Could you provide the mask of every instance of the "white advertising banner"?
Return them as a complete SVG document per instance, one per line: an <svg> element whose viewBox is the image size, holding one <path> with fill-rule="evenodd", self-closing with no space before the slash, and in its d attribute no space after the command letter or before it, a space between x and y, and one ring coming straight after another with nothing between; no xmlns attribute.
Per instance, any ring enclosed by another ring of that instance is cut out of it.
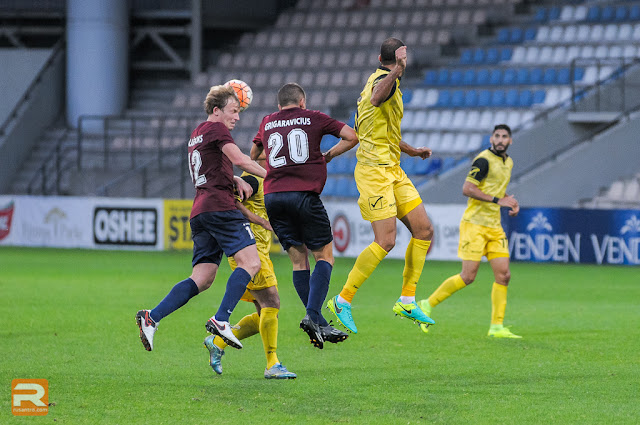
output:
<svg viewBox="0 0 640 425"><path fill-rule="evenodd" d="M100 198L24 196L0 196L0 245L43 247L112 249L143 249L158 250L163 248L163 201L158 199Z"/></svg>
<svg viewBox="0 0 640 425"><path fill-rule="evenodd" d="M326 201L324 203L331 222L334 238L334 256L355 257L374 240L374 236L370 223L362 219L358 206L355 201L344 202ZM434 238L428 255L428 259L439 260L459 260L457 253L459 233L459 223L466 205L459 205L448 204L444 205L428 205L426 209L434 227ZM410 231L398 220L396 243L394 249L389 253L388 258L394 258L403 259L411 236Z"/></svg>

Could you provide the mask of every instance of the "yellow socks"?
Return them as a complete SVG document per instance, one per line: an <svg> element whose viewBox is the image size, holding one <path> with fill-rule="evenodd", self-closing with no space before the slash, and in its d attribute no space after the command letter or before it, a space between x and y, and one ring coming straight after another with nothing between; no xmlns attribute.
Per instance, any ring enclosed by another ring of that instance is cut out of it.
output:
<svg viewBox="0 0 640 425"><path fill-rule="evenodd" d="M363 250L357 258L355 263L340 294L340 296L350 303L351 303L356 292L363 282L370 276L381 261L388 253L379 245L375 241L368 246L368 247Z"/></svg>
<svg viewBox="0 0 640 425"><path fill-rule="evenodd" d="M507 293L507 286L498 284L499 283L494 282L492 288L491 299L492 303L491 324L494 325L502 325L504 319L506 307Z"/></svg>
<svg viewBox="0 0 640 425"><path fill-rule="evenodd" d="M279 309L270 307L261 308L259 327L267 362L267 369L271 368L274 364L279 363L276 353L277 346L278 326L278 313Z"/></svg>
<svg viewBox="0 0 640 425"><path fill-rule="evenodd" d="M245 316L234 326L240 329L232 329L233 334L240 340L241 340L256 334L259 332L260 317L257 312L250 315ZM224 342L220 336L215 336L214 343L218 348L223 349L229 345Z"/></svg>
<svg viewBox="0 0 640 425"><path fill-rule="evenodd" d="M464 282L459 274L447 278L433 293L428 300L431 307L434 307L449 297L454 293L466 286Z"/></svg>
<svg viewBox="0 0 640 425"><path fill-rule="evenodd" d="M403 282L401 296L415 297L417 283L421 275L425 260L431 241L427 241L413 238L411 238L406 251L405 258L405 267L403 273Z"/></svg>

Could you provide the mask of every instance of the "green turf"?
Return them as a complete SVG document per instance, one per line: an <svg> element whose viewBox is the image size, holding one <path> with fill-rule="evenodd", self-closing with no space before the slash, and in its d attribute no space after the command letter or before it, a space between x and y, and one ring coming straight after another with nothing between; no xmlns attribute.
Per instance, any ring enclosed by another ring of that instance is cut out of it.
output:
<svg viewBox="0 0 640 425"><path fill-rule="evenodd" d="M360 332L341 344L315 350L297 325L304 313L291 284L289 259L276 255L273 262L280 281L282 303L278 352L280 360L300 377L294 381L268 381L263 378L265 363L260 337L245 340L245 348L239 351L229 348L223 360L224 374L216 377L208 365L208 353L203 346L205 320L215 312L229 271L224 263L213 287L161 322L152 353L143 350L133 318L137 309L154 307L171 287L190 273L190 253L159 253L0 248L0 385L5 388L0 401L0 423L113 424L306 424L418 424L634 424L639 422L640 281L637 267L513 264L506 321L523 340L492 340L486 337L490 313L491 270L483 264L476 282L433 310L437 323L426 336L413 323L393 316L391 308L399 294L403 263L386 259L354 299L353 313ZM50 413L43 417L12 417L10 405L11 380L17 378L47 378L50 384ZM428 295L442 280L460 270L457 262L427 262L418 290L419 297ZM337 259L329 296L337 294L354 260ZM241 302L231 319L237 321L253 307Z"/></svg>

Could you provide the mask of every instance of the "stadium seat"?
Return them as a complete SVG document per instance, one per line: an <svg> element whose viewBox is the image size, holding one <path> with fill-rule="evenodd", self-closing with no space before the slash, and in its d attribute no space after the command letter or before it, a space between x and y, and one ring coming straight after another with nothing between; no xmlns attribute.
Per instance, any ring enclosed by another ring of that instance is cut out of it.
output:
<svg viewBox="0 0 640 425"><path fill-rule="evenodd" d="M504 90L496 90L492 93L491 102L491 106L496 107L501 107L505 106L505 98L506 94Z"/></svg>
<svg viewBox="0 0 640 425"><path fill-rule="evenodd" d="M428 86L432 86L437 84L438 80L438 72L434 70L428 70L425 75L424 84Z"/></svg>
<svg viewBox="0 0 640 425"><path fill-rule="evenodd" d="M521 107L528 107L532 105L533 101L533 95L531 90L522 90L519 94L518 105Z"/></svg>
<svg viewBox="0 0 640 425"><path fill-rule="evenodd" d="M507 61L511 60L513 49L511 48L502 48L500 51L500 61Z"/></svg>
<svg viewBox="0 0 640 425"><path fill-rule="evenodd" d="M475 90L469 90L465 92L464 101L464 106L467 107L474 107L478 106L478 92Z"/></svg>
<svg viewBox="0 0 640 425"><path fill-rule="evenodd" d="M440 69L438 72L437 85L448 85L449 83L449 70L447 69Z"/></svg>
<svg viewBox="0 0 640 425"><path fill-rule="evenodd" d="M473 59L473 51L470 49L463 49L461 53L460 59L460 63L463 64L471 64Z"/></svg>
<svg viewBox="0 0 640 425"><path fill-rule="evenodd" d="M597 6L590 6L588 10L586 20L589 22L595 22L599 21L600 17L600 8Z"/></svg>
<svg viewBox="0 0 640 425"><path fill-rule="evenodd" d="M640 20L640 5L635 4L630 7L629 11L629 15L628 19L631 21L635 21Z"/></svg>
<svg viewBox="0 0 640 425"><path fill-rule="evenodd" d="M557 43L563 40L564 27L560 26L555 26L551 28L549 36L549 41L553 43Z"/></svg>
<svg viewBox="0 0 640 425"><path fill-rule="evenodd" d="M451 103L451 92L448 90L441 90L439 93L438 99L436 105L436 106L443 107L449 107Z"/></svg>
<svg viewBox="0 0 640 425"><path fill-rule="evenodd" d="M543 90L536 90L533 94L532 104L542 104L545 102L546 92Z"/></svg>
<svg viewBox="0 0 640 425"><path fill-rule="evenodd" d="M485 85L489 84L489 70L485 68L484 68L477 70L477 74L476 81L477 85Z"/></svg>
<svg viewBox="0 0 640 425"><path fill-rule="evenodd" d="M551 68L547 68L544 72L543 77L543 84L549 85L553 85L556 83L557 73L555 69Z"/></svg>
<svg viewBox="0 0 640 425"><path fill-rule="evenodd" d="M554 6L550 8L548 12L548 19L549 21L558 20L560 16L561 11L560 7L556 6Z"/></svg>
<svg viewBox="0 0 640 425"><path fill-rule="evenodd" d="M535 85L541 84L543 80L543 72L542 68L536 67L537 68L533 68L530 70L529 79L529 83Z"/></svg>
<svg viewBox="0 0 640 425"><path fill-rule="evenodd" d="M602 22L608 22L613 21L616 14L615 7L611 5L607 5L602 7L600 18L601 23Z"/></svg>
<svg viewBox="0 0 640 425"><path fill-rule="evenodd" d="M525 42L530 41L532 41L536 39L537 32L536 28L532 27L528 28L527 28L524 33L524 40Z"/></svg>
<svg viewBox="0 0 640 425"><path fill-rule="evenodd" d="M449 80L449 84L456 86L461 85L463 77L463 75L462 71L458 69L455 69L451 71Z"/></svg>
<svg viewBox="0 0 640 425"><path fill-rule="evenodd" d="M474 48L473 54L472 63L479 64L481 64L485 62L485 53L484 49L480 48L476 48L475 50Z"/></svg>
<svg viewBox="0 0 640 425"><path fill-rule="evenodd" d="M490 72L489 80L489 84L492 85L499 85L502 83L503 77L502 70L500 69L492 69Z"/></svg>
<svg viewBox="0 0 640 425"><path fill-rule="evenodd" d="M477 130L480 126L481 122L480 121L480 112L476 110L472 110L467 113L465 122L463 128L471 130Z"/></svg>
<svg viewBox="0 0 640 425"><path fill-rule="evenodd" d="M523 85L528 84L530 83L529 78L529 69L527 68L522 68L517 71L516 82L516 84Z"/></svg>
<svg viewBox="0 0 640 425"><path fill-rule="evenodd" d="M437 157L429 159L428 165L426 171L423 173L426 175L432 175L437 173L441 171L442 165L442 159Z"/></svg>
<svg viewBox="0 0 640 425"><path fill-rule="evenodd" d="M461 107L464 105L464 100L465 96L463 90L454 90L451 97L451 103L450 101L451 106L456 108Z"/></svg>
<svg viewBox="0 0 640 425"><path fill-rule="evenodd" d="M534 15L534 22L540 23L544 23L548 21L547 9L543 7L537 9L535 14Z"/></svg>
<svg viewBox="0 0 640 425"><path fill-rule="evenodd" d="M504 44L509 43L510 39L510 30L507 28L503 28L498 31L497 37L497 41Z"/></svg>
<svg viewBox="0 0 640 425"><path fill-rule="evenodd" d="M465 110L459 109L454 112L452 122L451 120L450 127L454 129L459 129L463 127L466 121L466 118L467 114Z"/></svg>
<svg viewBox="0 0 640 425"><path fill-rule="evenodd" d="M494 64L499 62L500 60L500 54L498 49L494 47L487 49L485 58L485 62L489 64Z"/></svg>
<svg viewBox="0 0 640 425"><path fill-rule="evenodd" d="M507 68L504 72L503 74L502 85L511 85L515 84L516 80L516 70L512 68Z"/></svg>
<svg viewBox="0 0 640 425"><path fill-rule="evenodd" d="M486 90L480 90L478 94L478 99L477 106L480 107L486 107L490 106L491 102L491 92L492 91L484 89Z"/></svg>
<svg viewBox="0 0 640 425"><path fill-rule="evenodd" d="M476 71L473 69L468 69L464 71L464 73L462 83L464 85L470 86L476 84Z"/></svg>
<svg viewBox="0 0 640 425"><path fill-rule="evenodd" d="M510 89L506 91L505 97L505 101L504 103L508 106L512 107L516 107L519 106L519 94L518 90L514 89Z"/></svg>

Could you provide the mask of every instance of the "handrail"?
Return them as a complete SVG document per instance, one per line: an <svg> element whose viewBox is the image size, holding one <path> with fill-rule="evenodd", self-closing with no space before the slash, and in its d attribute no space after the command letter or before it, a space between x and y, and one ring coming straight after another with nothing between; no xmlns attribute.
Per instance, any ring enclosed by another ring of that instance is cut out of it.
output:
<svg viewBox="0 0 640 425"><path fill-rule="evenodd" d="M16 104L0 127L0 137L5 135L7 129L13 120L18 116L18 112L30 98L36 86L40 84L44 73L49 70L49 69L58 58L58 56L64 52L64 38L61 38L52 48L53 52L33 80L20 99Z"/></svg>
<svg viewBox="0 0 640 425"><path fill-rule="evenodd" d="M56 179L55 191L58 195L60 191L60 175L62 168L61 163L62 159L62 155L70 150L68 147L65 151L61 151L61 147L71 131L70 129L65 127L64 131L56 140L54 147L49 152L45 159L39 167L37 167L38 172L32 177L27 186L27 192L32 195L32 189L37 179L41 179L41 188L43 196L47 194L46 185L47 165L51 165L51 159L55 157Z"/></svg>

